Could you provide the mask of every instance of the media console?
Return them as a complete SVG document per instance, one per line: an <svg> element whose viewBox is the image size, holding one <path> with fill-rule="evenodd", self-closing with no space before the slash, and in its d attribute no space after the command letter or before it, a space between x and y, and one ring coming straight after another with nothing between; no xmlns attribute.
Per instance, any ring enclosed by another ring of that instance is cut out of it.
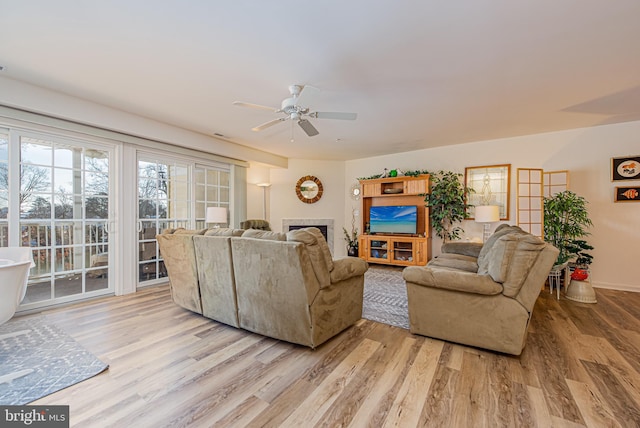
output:
<svg viewBox="0 0 640 428"><path fill-rule="evenodd" d="M423 195L430 191L429 175L421 175L414 177L391 177L367 180L360 180L361 188L361 219L360 230L366 232L359 236L359 256L371 263L387 264L404 266L417 265L425 265L431 257L431 247L429 211L425 204ZM387 234L367 234L370 221L370 210L372 206L404 206L417 206L416 232L415 236Z"/></svg>

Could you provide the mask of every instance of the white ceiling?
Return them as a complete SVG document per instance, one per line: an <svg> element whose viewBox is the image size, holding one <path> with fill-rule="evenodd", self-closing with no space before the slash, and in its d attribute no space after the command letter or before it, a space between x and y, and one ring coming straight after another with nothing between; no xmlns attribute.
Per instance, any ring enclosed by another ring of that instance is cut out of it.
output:
<svg viewBox="0 0 640 428"><path fill-rule="evenodd" d="M453 144L635 120L640 120L640 0L440 0L224 1L48 0L32 1L0 0L0 62L5 68L2 75L206 134L222 134L232 141L291 158L324 159L351 159ZM357 121L312 120L321 135L309 138L295 125L292 144L290 120L256 134L250 128L279 116L273 113L232 106L235 100L279 107L291 84L309 84L322 90L311 110L358 112Z"/></svg>

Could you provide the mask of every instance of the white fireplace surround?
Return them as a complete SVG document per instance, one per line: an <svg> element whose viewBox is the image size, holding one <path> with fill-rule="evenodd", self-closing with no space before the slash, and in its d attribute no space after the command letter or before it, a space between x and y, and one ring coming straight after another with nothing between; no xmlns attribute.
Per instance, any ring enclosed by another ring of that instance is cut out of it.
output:
<svg viewBox="0 0 640 428"><path fill-rule="evenodd" d="M334 219L282 219L282 232L288 232L290 226L302 226L306 227L321 226L326 226L327 230L327 242L330 250L333 255L334 253L333 243L334 239Z"/></svg>

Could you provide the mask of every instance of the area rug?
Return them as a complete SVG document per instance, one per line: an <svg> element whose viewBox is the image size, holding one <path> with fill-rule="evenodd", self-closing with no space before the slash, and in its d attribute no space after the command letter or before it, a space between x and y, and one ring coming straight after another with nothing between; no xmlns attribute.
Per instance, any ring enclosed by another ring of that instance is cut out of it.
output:
<svg viewBox="0 0 640 428"><path fill-rule="evenodd" d="M369 269L365 274L365 279L363 309L363 318L398 327L407 329L409 328L408 317L408 310L406 284L402 276L402 268L390 266L380 266L370 265Z"/></svg>
<svg viewBox="0 0 640 428"><path fill-rule="evenodd" d="M15 318L0 326L0 405L23 405L92 377L109 367L82 347L72 338L54 325L47 323L43 317L34 317Z"/></svg>

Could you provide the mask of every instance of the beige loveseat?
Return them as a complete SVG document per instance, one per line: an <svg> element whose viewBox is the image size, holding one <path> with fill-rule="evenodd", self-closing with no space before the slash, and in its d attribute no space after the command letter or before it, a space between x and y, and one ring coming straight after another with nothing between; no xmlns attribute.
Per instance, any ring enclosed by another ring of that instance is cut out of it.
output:
<svg viewBox="0 0 640 428"><path fill-rule="evenodd" d="M443 253L423 267L408 267L402 272L407 286L410 332L418 334L520 356L525 345L528 326L535 302L558 255L558 249L515 226L501 225L485 244L453 243L443 245Z"/></svg>
<svg viewBox="0 0 640 428"><path fill-rule="evenodd" d="M175 303L209 318L267 336L314 348L361 319L364 282L364 274L369 266L361 259L350 257L333 260L326 242L318 228L305 228L283 233L254 230L217 229L190 231L182 229L165 231L157 237L170 280L172 297Z"/></svg>

